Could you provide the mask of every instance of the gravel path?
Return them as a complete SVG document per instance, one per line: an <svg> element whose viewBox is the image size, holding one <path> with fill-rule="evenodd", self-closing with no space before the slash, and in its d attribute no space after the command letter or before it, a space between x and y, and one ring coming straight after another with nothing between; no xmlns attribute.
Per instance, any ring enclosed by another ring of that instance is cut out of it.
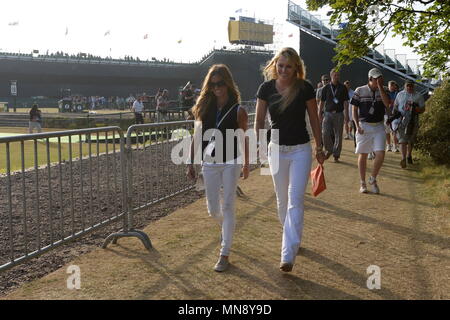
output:
<svg viewBox="0 0 450 320"><path fill-rule="evenodd" d="M85 158L50 166L28 171L23 175L19 173L11 175L12 213L10 218L8 196L0 197L0 265L7 263L13 255L15 259L43 247L98 223L118 216L122 211L122 197L123 193L119 155L110 154L97 157ZM149 146L142 150L132 150L133 174L133 208L173 195L180 190L187 189L193 184L185 178L185 167L174 165L170 159L170 151L175 142ZM121 218L115 222L75 241L64 245L45 254L0 273L0 295L13 289L22 283L42 276L57 269L77 256L99 247L108 235L120 229L124 222ZM150 222L200 198L203 193L190 190L158 203L134 215L134 224L136 228L141 228ZM7 177L3 176L0 180L0 194L7 195ZM25 196L21 188L25 185Z"/></svg>

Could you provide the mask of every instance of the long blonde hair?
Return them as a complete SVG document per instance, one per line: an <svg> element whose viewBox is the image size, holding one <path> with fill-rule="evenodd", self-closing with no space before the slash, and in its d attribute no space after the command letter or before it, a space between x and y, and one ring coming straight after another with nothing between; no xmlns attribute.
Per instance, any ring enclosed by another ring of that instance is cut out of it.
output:
<svg viewBox="0 0 450 320"><path fill-rule="evenodd" d="M196 120L204 120L207 112L216 101L216 98L214 94L213 89L210 84L210 81L212 77L217 75L221 77L228 89L228 94L229 98L232 103L240 103L240 93L238 88L235 82L229 69L226 65L222 64L216 64L211 66L203 82L201 92L197 101L195 105L192 110Z"/></svg>
<svg viewBox="0 0 450 320"><path fill-rule="evenodd" d="M279 111L282 112L286 109L289 104L291 104L297 95L300 89L304 87L304 83L306 75L306 69L303 61L298 54L294 48L286 47L281 49L272 60L269 61L263 71L263 73L265 80L270 80L274 79L276 80L278 76L276 67L277 63L281 56L285 57L294 68L295 74L295 79L293 82L282 95L280 99L276 102L281 102L281 106Z"/></svg>

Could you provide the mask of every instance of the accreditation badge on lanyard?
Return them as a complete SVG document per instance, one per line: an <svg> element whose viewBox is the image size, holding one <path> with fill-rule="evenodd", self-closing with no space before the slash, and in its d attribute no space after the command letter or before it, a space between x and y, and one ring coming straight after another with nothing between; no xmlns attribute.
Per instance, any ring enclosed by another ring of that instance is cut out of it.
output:
<svg viewBox="0 0 450 320"><path fill-rule="evenodd" d="M375 111L375 110L374 106L375 108L376 99L375 92L373 92L372 103L371 109L370 107L368 114L369 113L371 115L373 115Z"/></svg>
<svg viewBox="0 0 450 320"><path fill-rule="evenodd" d="M337 87L336 88L336 93L333 89L333 87L331 83L330 86L333 96L333 101L336 105L337 103L338 105L339 101L336 97Z"/></svg>

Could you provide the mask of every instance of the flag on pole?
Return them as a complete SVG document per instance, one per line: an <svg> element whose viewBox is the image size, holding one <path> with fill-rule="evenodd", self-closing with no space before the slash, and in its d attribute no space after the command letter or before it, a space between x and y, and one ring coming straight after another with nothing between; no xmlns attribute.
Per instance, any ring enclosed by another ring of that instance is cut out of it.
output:
<svg viewBox="0 0 450 320"><path fill-rule="evenodd" d="M146 39L148 39L148 34L145 34L143 38Z"/></svg>
<svg viewBox="0 0 450 320"><path fill-rule="evenodd" d="M237 10L236 9L235 13L241 13L242 12L242 8L241 8Z"/></svg>
<svg viewBox="0 0 450 320"><path fill-rule="evenodd" d="M65 36L69 35L68 34L68 27L66 27Z"/></svg>
<svg viewBox="0 0 450 320"><path fill-rule="evenodd" d="M17 21L12 22L8 23L9 26L18 26L19 24L19 22Z"/></svg>
<svg viewBox="0 0 450 320"><path fill-rule="evenodd" d="M293 34L292 33L287 36L289 37L293 37Z"/></svg>
<svg viewBox="0 0 450 320"><path fill-rule="evenodd" d="M182 42L182 39L181 39L176 42L179 44L183 43Z"/></svg>
<svg viewBox="0 0 450 320"><path fill-rule="evenodd" d="M107 30L104 35L105 36L111 35L110 34L110 30Z"/></svg>

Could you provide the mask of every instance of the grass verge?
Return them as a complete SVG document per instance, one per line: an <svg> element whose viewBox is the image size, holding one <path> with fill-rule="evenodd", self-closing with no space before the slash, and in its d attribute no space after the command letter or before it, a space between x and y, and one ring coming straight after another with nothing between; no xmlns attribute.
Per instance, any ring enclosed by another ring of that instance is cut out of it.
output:
<svg viewBox="0 0 450 320"><path fill-rule="evenodd" d="M450 207L450 168L446 165L436 165L429 156L419 153L416 155L419 158L417 176L424 181L424 187L420 193L435 205L439 207Z"/></svg>

